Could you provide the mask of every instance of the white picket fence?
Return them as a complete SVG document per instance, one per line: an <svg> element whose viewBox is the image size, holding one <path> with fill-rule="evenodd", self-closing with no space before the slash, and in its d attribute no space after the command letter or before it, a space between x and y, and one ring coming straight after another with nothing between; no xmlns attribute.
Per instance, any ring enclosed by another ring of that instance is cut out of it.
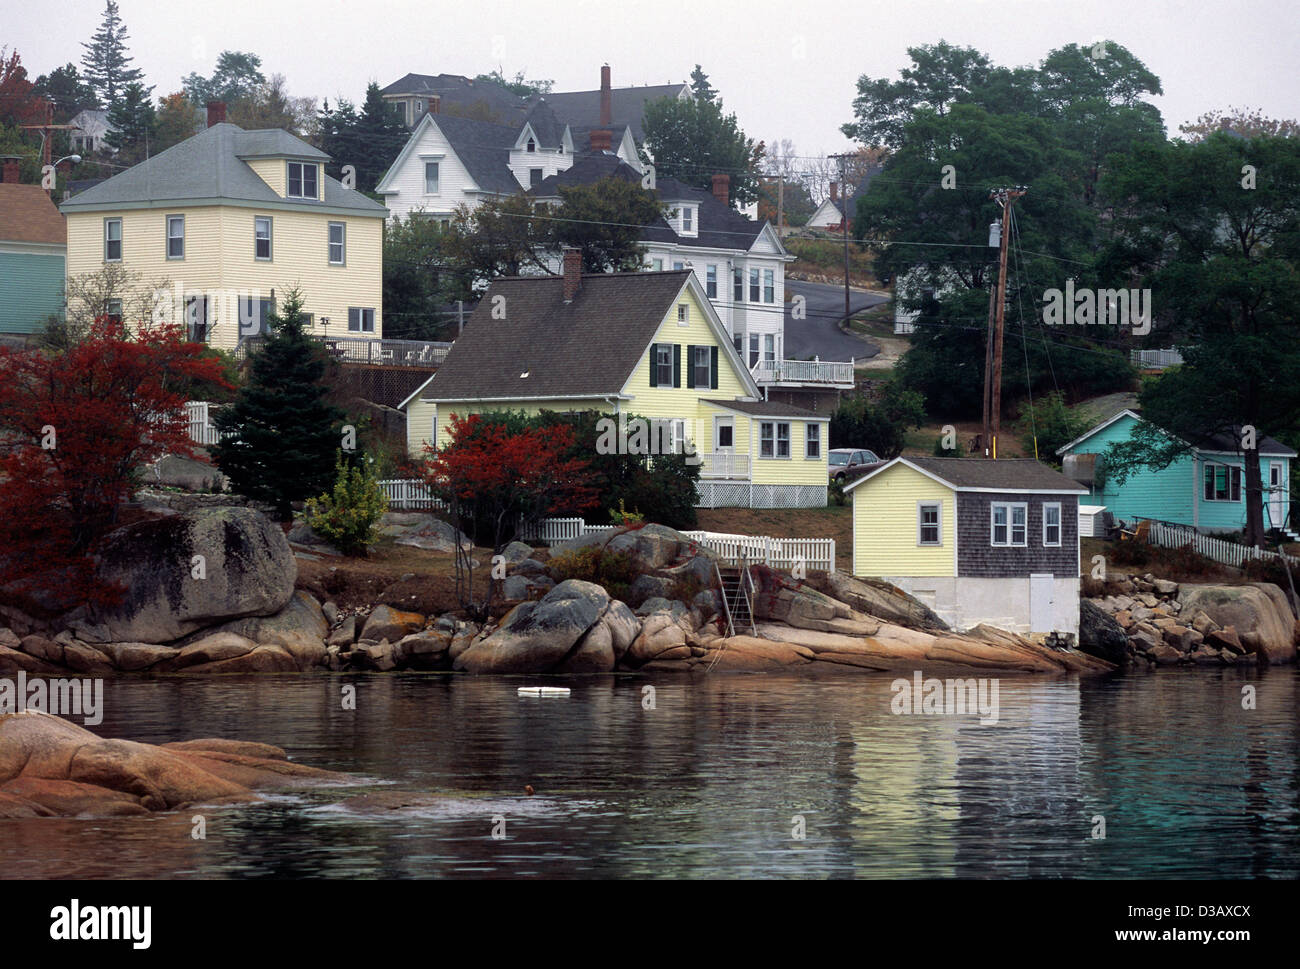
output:
<svg viewBox="0 0 1300 969"><path fill-rule="evenodd" d="M682 533L692 540L714 552L727 564L739 564L742 557L747 564L765 564L775 568L792 569L798 565L805 569L832 571L835 567L835 539L796 538L792 539L719 533L695 530ZM520 538L526 541L540 541L553 545L573 540L588 534L613 532L617 525L588 525L580 517L567 518L547 518L521 533Z"/></svg>
<svg viewBox="0 0 1300 969"><path fill-rule="evenodd" d="M1153 521L1149 525L1148 540L1150 544L1168 548L1182 548L1190 545L1195 552L1221 563L1240 568L1249 560L1279 559L1283 553L1245 546L1208 536L1191 529L1168 525ZM1300 558L1286 554L1287 561L1294 566L1300 566Z"/></svg>
<svg viewBox="0 0 1300 969"><path fill-rule="evenodd" d="M206 446L217 443L222 436L215 426L211 423L211 403L204 401L191 401L186 403L189 436L195 443Z"/></svg>
<svg viewBox="0 0 1300 969"><path fill-rule="evenodd" d="M423 482L418 479L389 479L378 481L379 486L383 489L390 508L406 510L423 509L446 509L446 503L432 496Z"/></svg>
<svg viewBox="0 0 1300 969"><path fill-rule="evenodd" d="M835 567L835 540L827 538L780 538L717 533L702 531L688 531L683 534L714 552L728 564L739 564L742 557L747 564L764 564L774 568L791 569L797 566L810 570L834 571Z"/></svg>

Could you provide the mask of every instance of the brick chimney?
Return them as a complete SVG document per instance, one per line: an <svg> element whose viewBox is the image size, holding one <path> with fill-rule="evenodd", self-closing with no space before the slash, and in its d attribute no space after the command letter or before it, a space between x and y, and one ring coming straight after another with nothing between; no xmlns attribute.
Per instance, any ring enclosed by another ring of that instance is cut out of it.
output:
<svg viewBox="0 0 1300 969"><path fill-rule="evenodd" d="M582 253L580 248L565 247L563 251L563 289L564 299L566 303L574 299L581 287L582 259Z"/></svg>
<svg viewBox="0 0 1300 969"><path fill-rule="evenodd" d="M207 113L207 127L211 127L215 125L226 121L226 103L222 101L213 100L206 103Z"/></svg>
<svg viewBox="0 0 1300 969"><path fill-rule="evenodd" d="M834 203L838 201L838 182L832 180L829 185L830 191L830 200Z"/></svg>
<svg viewBox="0 0 1300 969"><path fill-rule="evenodd" d="M600 110L600 125L607 126L612 125L612 102L611 71L609 65L605 64L601 69Z"/></svg>
<svg viewBox="0 0 1300 969"><path fill-rule="evenodd" d="M16 183L20 182L20 156L0 156L0 162L2 162L2 177L0 177L0 182L5 183Z"/></svg>
<svg viewBox="0 0 1300 969"><path fill-rule="evenodd" d="M730 205L729 194L729 175L725 174L716 174L712 176L712 194L721 203L728 206Z"/></svg>
<svg viewBox="0 0 1300 969"><path fill-rule="evenodd" d="M590 148L592 152L612 152L612 132L608 130L594 130L590 132Z"/></svg>

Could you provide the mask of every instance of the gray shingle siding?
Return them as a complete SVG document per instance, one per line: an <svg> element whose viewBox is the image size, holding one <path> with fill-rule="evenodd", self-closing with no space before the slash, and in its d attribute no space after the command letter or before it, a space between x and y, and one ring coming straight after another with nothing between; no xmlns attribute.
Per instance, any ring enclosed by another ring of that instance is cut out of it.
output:
<svg viewBox="0 0 1300 969"><path fill-rule="evenodd" d="M965 577L1008 577L1050 572L1058 578L1079 576L1078 547L1078 498L1074 495L1033 495L1006 493L957 492L958 575ZM996 547L991 544L991 505L995 502L1023 502L1028 505L1027 547ZM1043 547L1043 504L1057 502L1061 504L1062 536L1060 547Z"/></svg>

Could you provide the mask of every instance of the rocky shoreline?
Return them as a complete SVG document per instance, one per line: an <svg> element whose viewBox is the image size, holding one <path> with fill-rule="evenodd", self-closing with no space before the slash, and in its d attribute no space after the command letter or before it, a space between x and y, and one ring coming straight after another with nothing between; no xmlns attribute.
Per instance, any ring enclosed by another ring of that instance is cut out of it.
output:
<svg viewBox="0 0 1300 969"><path fill-rule="evenodd" d="M459 614L425 614L382 604L363 610L342 609L295 586L298 555L312 556L253 508L208 506L132 525L115 532L101 563L105 578L126 585L125 599L111 607L80 607L45 620L0 603L0 674L70 675L437 671L477 674L509 673L708 672L795 670L835 672L913 670L921 666L1045 673L1105 673L1121 666L1294 661L1294 628L1283 621L1285 601L1273 586L1182 587L1150 577L1124 576L1108 585L1111 596L1084 603L1079 648L1059 648L991 627L952 632L929 609L892 586L839 573L814 573L804 581L758 566L754 615L728 636L713 554L672 529L653 524L608 535L589 535L552 552L601 544L635 562L637 576L620 600L598 584L559 575L528 546L514 542L503 551L506 575L499 587L512 607L496 621L469 622ZM398 541L444 555L462 536L430 515L394 515L386 527Z"/></svg>

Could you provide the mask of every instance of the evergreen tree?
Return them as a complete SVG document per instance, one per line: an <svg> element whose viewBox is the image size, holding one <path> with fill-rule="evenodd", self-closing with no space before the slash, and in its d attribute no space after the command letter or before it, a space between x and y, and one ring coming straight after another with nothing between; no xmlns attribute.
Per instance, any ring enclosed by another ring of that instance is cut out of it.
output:
<svg viewBox="0 0 1300 969"><path fill-rule="evenodd" d="M141 81L143 73L139 68L128 67L133 59L126 51L127 31L120 19L118 5L112 0L106 0L105 14L100 27L92 37L91 42L81 44L87 50L82 59L86 82L104 105L113 106L131 83Z"/></svg>
<svg viewBox="0 0 1300 969"><path fill-rule="evenodd" d="M742 206L758 200L758 166L764 154L764 146L745 136L734 113L725 115L721 98L710 99L664 97L647 103L644 113L645 145L643 151L647 161L653 161L658 178L670 177L696 188L711 190L713 174L729 174L732 205Z"/></svg>
<svg viewBox="0 0 1300 969"><path fill-rule="evenodd" d="M54 69L49 75L42 75L37 79L33 93L47 98L54 106L56 123L65 123L83 109L91 109L99 107L94 92L79 73L75 65L69 62L65 66Z"/></svg>
<svg viewBox="0 0 1300 969"><path fill-rule="evenodd" d="M214 460L237 492L275 505L277 516L286 522L292 518L291 502L326 493L335 480L334 459L340 444L340 423L344 415L326 401L327 389L322 382L327 363L321 347L304 332L301 293L295 288L286 294L282 305L267 318L273 333L252 357L249 376L236 401L213 419L220 432L231 434L212 448Z"/></svg>
<svg viewBox="0 0 1300 969"><path fill-rule="evenodd" d="M383 100L378 84L372 81L367 88L365 100L352 137L352 156L335 158L339 163L356 165L357 188L361 192L371 192L398 156L410 135L395 105Z"/></svg>
<svg viewBox="0 0 1300 969"><path fill-rule="evenodd" d="M135 163L150 155L156 127L156 112L147 89L136 80L127 85L117 101L113 103L108 113L109 130L105 138L106 144L119 151L119 157L127 164Z"/></svg>
<svg viewBox="0 0 1300 969"><path fill-rule="evenodd" d="M696 64L690 76L691 80L690 85L693 94L698 100L711 103L717 99L717 90L713 88L708 79L708 75L703 72L700 64Z"/></svg>

